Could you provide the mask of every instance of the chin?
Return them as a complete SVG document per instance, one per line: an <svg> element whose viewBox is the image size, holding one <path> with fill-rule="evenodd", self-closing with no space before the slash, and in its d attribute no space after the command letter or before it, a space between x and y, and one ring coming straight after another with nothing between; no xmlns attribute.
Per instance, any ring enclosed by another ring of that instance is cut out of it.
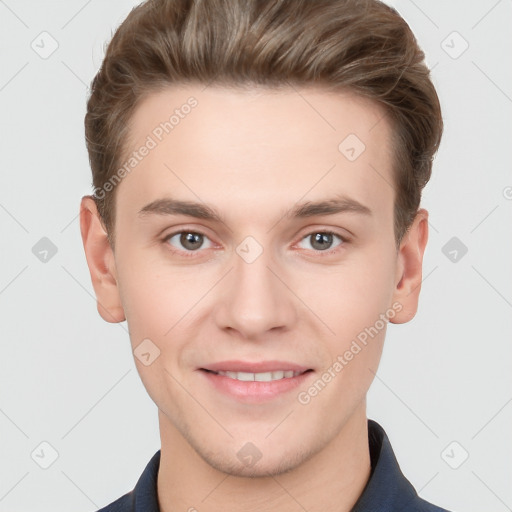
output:
<svg viewBox="0 0 512 512"><path fill-rule="evenodd" d="M253 445L246 443L233 457L232 453L204 453L199 449L195 448L197 452L204 461L213 468L223 473L237 477L252 478L273 477L291 472L312 457L315 452L313 449L306 451L304 445L300 446L298 450L290 450L277 453L274 449L270 457L265 457L265 451L260 451Z"/></svg>

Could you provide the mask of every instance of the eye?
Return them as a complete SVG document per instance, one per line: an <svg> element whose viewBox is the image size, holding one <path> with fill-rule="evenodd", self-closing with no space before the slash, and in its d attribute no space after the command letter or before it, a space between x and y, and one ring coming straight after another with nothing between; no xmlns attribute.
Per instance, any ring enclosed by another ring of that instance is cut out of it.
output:
<svg viewBox="0 0 512 512"><path fill-rule="evenodd" d="M313 250L319 252L328 252L326 253L334 252L333 246L334 239L336 238L340 241L334 247L335 248L343 244L346 240L342 236L330 231L317 231L309 234L304 237L301 241L307 241L310 247L304 247L309 250Z"/></svg>
<svg viewBox="0 0 512 512"><path fill-rule="evenodd" d="M199 232L185 230L169 234L163 239L165 243L169 245L172 252L181 253L185 256L193 256L193 253L197 253L201 249L208 249L213 247L213 244L205 234ZM336 233L331 231L316 231L310 233L301 239L300 243L308 242L305 249L328 254L336 252L336 248L347 242L347 239Z"/></svg>
<svg viewBox="0 0 512 512"><path fill-rule="evenodd" d="M201 233L192 231L181 231L169 235L165 237L164 241L168 243L179 251L190 252L195 252L202 248L204 249L213 247L207 236ZM210 243L205 247L203 246L206 240Z"/></svg>

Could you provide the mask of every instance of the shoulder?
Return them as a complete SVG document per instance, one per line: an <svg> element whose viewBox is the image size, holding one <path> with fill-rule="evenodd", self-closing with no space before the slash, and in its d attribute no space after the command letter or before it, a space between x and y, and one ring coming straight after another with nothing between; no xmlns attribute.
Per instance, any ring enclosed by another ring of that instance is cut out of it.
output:
<svg viewBox="0 0 512 512"><path fill-rule="evenodd" d="M446 509L437 506L418 497L415 503L415 508L412 510L419 512L451 512Z"/></svg>
<svg viewBox="0 0 512 512"><path fill-rule="evenodd" d="M439 507L426 501L420 497L411 483L403 474L394 453L389 439L383 428L376 421L368 419L368 430L370 454L372 469L369 481L352 512L367 512L379 510L379 512L450 512L447 510Z"/></svg>
<svg viewBox="0 0 512 512"><path fill-rule="evenodd" d="M132 512L134 509L134 500L133 491L124 495L108 505L96 511L97 512Z"/></svg>
<svg viewBox="0 0 512 512"><path fill-rule="evenodd" d="M157 493L157 477L159 468L160 456L161 453L159 449L147 464L143 472L139 478L133 490L124 495L108 505L95 512L138 512L142 511L147 512L159 512Z"/></svg>

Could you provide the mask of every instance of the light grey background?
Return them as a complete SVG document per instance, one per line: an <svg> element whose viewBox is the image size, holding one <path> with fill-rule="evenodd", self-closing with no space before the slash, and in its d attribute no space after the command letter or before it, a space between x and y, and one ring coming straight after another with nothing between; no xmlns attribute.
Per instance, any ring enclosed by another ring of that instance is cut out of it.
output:
<svg viewBox="0 0 512 512"><path fill-rule="evenodd" d="M92 191L83 130L87 87L101 63L104 44L137 1L63 0L0 0L1 64L0 68L1 146L0 224L1 228L0 275L0 511L93 511L132 489L149 459L160 446L156 408L145 392L135 367L125 324L106 324L98 315L80 236L78 218L80 197ZM369 396L368 415L385 427L402 469L424 498L454 511L512 511L512 364L512 238L511 233L512 197L511 149L512 133L511 0L450 1L396 0L393 4L409 22L426 53L443 106L446 132L422 205L430 211L430 237L424 264L424 279L419 313L409 325L389 325L383 360ZM44 255L36 244L46 236L58 251ZM52 449L59 455L46 470L40 466L52 462ZM455 236L459 246L445 245ZM40 54L59 46L50 56ZM461 243L469 250L462 257Z"/></svg>

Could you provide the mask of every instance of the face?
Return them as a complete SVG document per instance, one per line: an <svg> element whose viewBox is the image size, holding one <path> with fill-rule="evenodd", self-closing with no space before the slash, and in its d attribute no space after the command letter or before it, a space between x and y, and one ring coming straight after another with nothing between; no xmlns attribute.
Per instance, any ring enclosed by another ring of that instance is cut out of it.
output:
<svg viewBox="0 0 512 512"><path fill-rule="evenodd" d="M115 254L109 248L91 202L83 204L82 232L101 314L107 321L127 320L135 361L145 387L159 409L160 429L188 444L210 466L232 474L259 475L289 471L319 453L342 436L353 418L365 418L365 396L379 364L388 319L398 324L414 316L421 279L421 258L426 240L426 211L397 252L393 230L393 206L391 128L377 104L350 94L328 93L319 89L237 91L219 87L183 86L152 94L137 107L130 128L129 158L138 150L137 163L130 168L116 190Z"/></svg>

